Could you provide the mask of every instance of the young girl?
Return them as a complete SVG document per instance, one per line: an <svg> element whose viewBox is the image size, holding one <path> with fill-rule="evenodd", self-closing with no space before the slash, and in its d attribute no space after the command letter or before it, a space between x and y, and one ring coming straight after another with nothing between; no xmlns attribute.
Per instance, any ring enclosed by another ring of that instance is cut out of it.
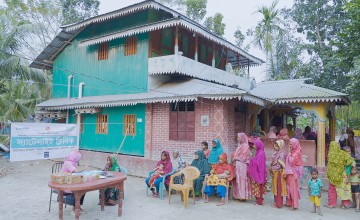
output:
<svg viewBox="0 0 360 220"><path fill-rule="evenodd" d="M349 177L349 181L351 185L351 190L353 199L353 203L355 207L356 205L356 212L360 212L360 206L359 208L360 202L359 203L360 187L360 176L358 172L356 167L352 167L351 169L351 173Z"/></svg>
<svg viewBox="0 0 360 220"><path fill-rule="evenodd" d="M154 183L156 180L164 175L164 164L161 164L155 168L155 171L151 177L149 181L150 188L152 191L155 190L155 186Z"/></svg>
<svg viewBox="0 0 360 220"><path fill-rule="evenodd" d="M205 155L206 159L208 159L210 152L210 150L208 148L208 143L205 141L204 140L201 144L201 147Z"/></svg>
<svg viewBox="0 0 360 220"><path fill-rule="evenodd" d="M286 182L284 178L283 178L285 166L285 160L286 158L284 146L285 146L285 142L282 140L278 140L274 143L273 147L275 152L274 153L272 157L271 162L270 173L272 177L272 184L271 191L274 195L274 202L273 207L282 208L283 204L283 199L287 194L286 186Z"/></svg>
<svg viewBox="0 0 360 220"><path fill-rule="evenodd" d="M312 212L314 213L318 210L319 215L322 216L321 210L320 207L320 202L322 186L323 186L322 182L318 177L318 170L314 168L311 172L311 174L312 178L308 181L308 190L310 198L310 201L314 204L314 208Z"/></svg>

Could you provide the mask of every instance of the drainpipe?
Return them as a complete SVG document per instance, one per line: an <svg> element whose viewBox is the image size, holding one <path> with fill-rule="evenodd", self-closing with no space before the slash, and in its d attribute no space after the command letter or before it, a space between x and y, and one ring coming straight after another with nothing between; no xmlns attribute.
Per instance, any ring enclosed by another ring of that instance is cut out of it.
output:
<svg viewBox="0 0 360 220"><path fill-rule="evenodd" d="M80 144L81 128L80 130L81 126L81 115L80 111L77 115L77 119L78 135L78 146L80 150ZM83 82L79 83L79 86L78 99L81 99L83 94L83 86L85 86L85 84L86 83Z"/></svg>
<svg viewBox="0 0 360 220"><path fill-rule="evenodd" d="M68 78L68 87L67 98L70 99L71 87L71 80L73 79L73 75L69 75ZM67 114L66 121L67 125L69 122L69 110L67 110Z"/></svg>

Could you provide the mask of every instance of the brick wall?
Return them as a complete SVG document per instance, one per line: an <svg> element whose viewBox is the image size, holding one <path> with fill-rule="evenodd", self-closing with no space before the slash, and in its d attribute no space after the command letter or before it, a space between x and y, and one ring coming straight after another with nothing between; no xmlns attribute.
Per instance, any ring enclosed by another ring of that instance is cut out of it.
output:
<svg viewBox="0 0 360 220"><path fill-rule="evenodd" d="M225 152L230 153L234 151L236 147L235 130L235 113L234 109L237 101L233 100L226 101L222 100L215 100L201 99L195 102L195 141L169 141L169 124L170 104L157 103L153 104L148 104L146 108L146 118L145 157L154 160L158 160L162 151L165 150L172 152L179 149L184 159L188 162L192 161L194 152L200 149L201 143L203 141L207 141L211 147L211 141L216 138L219 138L223 147ZM210 126L201 126L201 115L209 115L210 122Z"/></svg>

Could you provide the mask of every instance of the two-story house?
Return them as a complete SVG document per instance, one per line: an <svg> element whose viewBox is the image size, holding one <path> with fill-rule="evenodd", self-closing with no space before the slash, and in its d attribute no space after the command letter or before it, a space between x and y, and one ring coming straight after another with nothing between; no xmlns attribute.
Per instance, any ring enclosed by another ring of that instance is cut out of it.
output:
<svg viewBox="0 0 360 220"><path fill-rule="evenodd" d="M80 148L96 158L103 158L100 164L105 163L105 153L116 153L121 145L122 163L135 168L143 175L153 161L159 159L162 150L180 149L185 158L192 158L193 152L199 148L202 141L210 142L215 138L219 138L227 152L232 152L236 146L236 133L242 131L250 131L259 123L266 130L276 112L265 109L289 103L306 101L299 88L296 95L288 98L285 102L277 103L276 92L262 90L271 86L269 82L257 86L253 80L232 73L244 68L248 74L250 67L260 65L264 62L251 55L181 14L152 0L148 0L118 10L94 17L78 23L63 26L61 31L30 66L53 71L53 86L52 99L37 105L39 115L50 117L61 123L78 123L80 127ZM319 95L330 103L346 101L346 94L333 92L324 92ZM275 83L273 89L284 89ZM304 81L295 81L296 85L305 84ZM315 102L319 96L310 98Z"/></svg>

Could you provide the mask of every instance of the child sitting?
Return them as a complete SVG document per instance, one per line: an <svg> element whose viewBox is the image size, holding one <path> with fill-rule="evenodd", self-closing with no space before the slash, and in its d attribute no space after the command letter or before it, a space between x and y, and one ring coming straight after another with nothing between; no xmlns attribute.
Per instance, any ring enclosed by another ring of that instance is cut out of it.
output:
<svg viewBox="0 0 360 220"><path fill-rule="evenodd" d="M205 155L206 159L208 159L210 152L210 150L208 148L208 143L205 141L201 143L201 147Z"/></svg>
<svg viewBox="0 0 360 220"><path fill-rule="evenodd" d="M360 176L358 172L356 167L352 167L351 169L351 173L349 177L349 181L351 185L351 190L353 199L353 203L355 207L356 205L356 212L360 212L359 202L360 188Z"/></svg>
<svg viewBox="0 0 360 220"><path fill-rule="evenodd" d="M230 177L230 171L229 170L225 170L224 173L217 175L217 178L220 179L226 179Z"/></svg>
<svg viewBox="0 0 360 220"><path fill-rule="evenodd" d="M321 217L322 215L320 208L320 202L322 186L323 186L322 182L318 177L318 170L314 168L311 172L311 174L312 178L308 181L308 190L310 198L310 200L314 205L313 213L317 213L316 212L317 209L319 214Z"/></svg>
<svg viewBox="0 0 360 220"><path fill-rule="evenodd" d="M152 176L149 181L150 188L151 190L155 190L155 186L154 183L156 180L157 179L164 176L164 164L161 164L157 167L156 167L154 172Z"/></svg>

